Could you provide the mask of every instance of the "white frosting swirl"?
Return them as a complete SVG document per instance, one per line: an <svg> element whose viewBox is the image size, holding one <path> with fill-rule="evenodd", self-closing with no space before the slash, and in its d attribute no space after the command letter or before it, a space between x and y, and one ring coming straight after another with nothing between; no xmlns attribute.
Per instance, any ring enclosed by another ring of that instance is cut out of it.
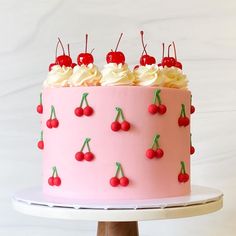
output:
<svg viewBox="0 0 236 236"><path fill-rule="evenodd" d="M101 75L100 71L98 69L95 65L91 63L88 66L84 65L78 66L78 65L73 68L73 73L69 80L69 85L72 86L96 86L100 85Z"/></svg>
<svg viewBox="0 0 236 236"><path fill-rule="evenodd" d="M134 76L132 72L129 69L127 64L122 65L122 64L111 63L104 65L104 68L101 73L102 73L101 85L104 86L126 85L133 85L134 83Z"/></svg>
<svg viewBox="0 0 236 236"><path fill-rule="evenodd" d="M161 86L163 82L163 78L158 76L158 75L160 71L158 68L159 67L155 64L152 65L140 66L134 70L135 82L136 85L145 86Z"/></svg>
<svg viewBox="0 0 236 236"><path fill-rule="evenodd" d="M176 88L183 89L187 89L188 82L187 78L185 74L183 74L182 70L176 67L161 67L158 74L158 77L163 81L161 85L163 87Z"/></svg>
<svg viewBox="0 0 236 236"><path fill-rule="evenodd" d="M60 65L56 65L51 68L51 71L49 71L47 79L44 82L43 86L46 87L67 87L68 85L68 80L69 78L72 74L72 69L71 67L67 67L63 66L61 67Z"/></svg>

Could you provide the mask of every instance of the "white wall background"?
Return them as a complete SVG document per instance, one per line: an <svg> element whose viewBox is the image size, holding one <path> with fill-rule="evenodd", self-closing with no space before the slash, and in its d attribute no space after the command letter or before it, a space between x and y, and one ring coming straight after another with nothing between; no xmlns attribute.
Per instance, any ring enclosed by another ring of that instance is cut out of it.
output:
<svg viewBox="0 0 236 236"><path fill-rule="evenodd" d="M120 32L124 32L125 36L122 41L120 48L125 51L128 62L133 65L137 63L141 50L139 30L144 29L149 52L155 55L161 56L161 42L176 41L179 57L190 80L190 88L193 93L193 102L198 110L193 117L192 126L193 142L198 152L192 157L192 182L196 184L215 187L222 190L225 194L223 210L216 213L200 217L172 220L145 222L140 222L140 231L142 236L154 236L158 235L167 236L198 236L236 236L235 212L236 208L236 155L236 79L235 75L236 63L236 0L198 0L194 1L184 0L173 1L147 0L128 1L108 0L66 0L42 0L38 1L28 0L0 0L0 117L0 235L15 236L33 235L37 236L46 235L68 236L81 235L86 236L95 235L96 222L75 222L37 218L20 214L14 211L11 206L10 197L15 191L32 186L39 185L41 181L41 156L36 147L39 131L38 117L35 111L42 82L46 77L48 64L53 61L55 44L58 36L62 38L64 42L70 42L74 58L84 47L84 35L87 31L90 35L89 48L96 48L94 53L97 64L102 65L105 61L105 54L114 46Z"/></svg>

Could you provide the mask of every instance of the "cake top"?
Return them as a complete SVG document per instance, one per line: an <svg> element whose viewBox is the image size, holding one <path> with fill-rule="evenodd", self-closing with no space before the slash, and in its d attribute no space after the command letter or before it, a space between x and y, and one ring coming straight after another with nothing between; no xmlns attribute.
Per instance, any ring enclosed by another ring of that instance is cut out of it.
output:
<svg viewBox="0 0 236 236"><path fill-rule="evenodd" d="M149 86L164 87L182 89L187 89L188 81L182 70L182 64L178 61L177 56L175 42L169 43L167 56L165 56L165 43L162 44L162 59L160 63L156 63L156 58L147 53L147 44L144 43L144 31L140 32L143 51L139 61L140 64L135 66L133 70L131 70L125 60L125 56L123 52L118 50L123 34L121 33L117 43L115 49L110 51L106 56L106 64L100 72L99 68L94 63L94 58L92 54L93 50L89 53L88 50L88 33L85 37L85 48L84 52L80 53L77 58L77 64L73 62L70 53L69 43L67 46L68 52L66 53L62 42L59 37L56 46L56 52L55 61L49 65L49 70L47 78L44 82L44 87L51 87L55 88L62 87L93 86ZM56 55L60 44L62 51L62 55ZM170 51L173 47L174 57L170 56Z"/></svg>

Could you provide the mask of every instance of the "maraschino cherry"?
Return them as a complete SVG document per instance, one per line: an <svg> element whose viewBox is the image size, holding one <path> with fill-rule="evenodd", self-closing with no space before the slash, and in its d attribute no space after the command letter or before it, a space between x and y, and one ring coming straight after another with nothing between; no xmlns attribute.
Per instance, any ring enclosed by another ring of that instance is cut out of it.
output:
<svg viewBox="0 0 236 236"><path fill-rule="evenodd" d="M64 46L63 45L59 37L58 40L56 47L56 50L55 63L51 63L49 66L49 71L51 71L52 67L55 65L57 65L69 67L72 65L72 60L70 56L65 54ZM63 52L63 55L57 56L57 52L59 44L60 44Z"/></svg>
<svg viewBox="0 0 236 236"><path fill-rule="evenodd" d="M168 47L168 57L164 57L164 42L163 45L163 53L162 64L163 68L165 66L170 67L175 66L176 62L175 58L174 57L170 57L170 51L171 43Z"/></svg>
<svg viewBox="0 0 236 236"><path fill-rule="evenodd" d="M143 38L144 32L142 31L140 31L142 44L144 52L145 52L145 55L142 55L140 59L140 65L144 66L149 65L155 64L156 63L156 59L153 57L147 54L146 47L144 44L144 36Z"/></svg>
<svg viewBox="0 0 236 236"><path fill-rule="evenodd" d="M94 62L94 58L93 58L92 54L87 52L88 40L88 34L86 34L85 50L85 52L84 53L80 53L77 58L77 62L79 66L83 65L87 65L86 66Z"/></svg>
<svg viewBox="0 0 236 236"><path fill-rule="evenodd" d="M175 65L174 66L182 70L182 65L177 59L176 47L174 41L172 43L174 49L175 61Z"/></svg>
<svg viewBox="0 0 236 236"><path fill-rule="evenodd" d="M125 58L124 54L120 51L117 51L120 41L123 35L123 33L121 33L119 38L118 42L114 51L112 50L107 54L106 59L107 63L109 63L124 64L125 62Z"/></svg>

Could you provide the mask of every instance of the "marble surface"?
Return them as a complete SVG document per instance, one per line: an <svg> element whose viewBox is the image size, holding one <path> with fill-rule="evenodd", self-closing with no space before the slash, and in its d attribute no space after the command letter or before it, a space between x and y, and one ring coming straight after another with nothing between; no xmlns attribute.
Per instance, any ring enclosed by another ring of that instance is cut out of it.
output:
<svg viewBox="0 0 236 236"><path fill-rule="evenodd" d="M164 1L156 0L138 1L72 0L45 0L33 1L27 0L15 1L0 0L0 26L1 30L0 45L0 82L0 154L1 158L0 173L0 235L15 236L36 235L65 235L70 236L79 235L88 236L95 235L96 222L79 222L43 219L22 215L14 211L11 206L10 197L16 190L40 184L41 178L41 154L35 147L39 132L38 115L34 112L42 82L46 76L48 64L53 60L56 39L58 35L66 42L70 42L73 58L83 47L84 35L87 31L90 35L89 48L96 48L94 54L97 64L101 66L104 62L105 53L113 47L120 32L124 32L125 36L120 47L126 53L127 61L132 65L136 64L141 51L138 32L143 28L150 53L161 56L161 41L170 42L175 39L178 49L178 55L184 66L184 70L190 81L190 88L193 93L193 101L197 110L193 118L192 124L193 142L197 152L192 158L192 180L194 184L209 186L223 190L225 196L223 210L213 214L192 218L173 220L140 222L140 231L142 236L154 236L159 235L168 236L177 235L181 236L196 235L207 236L236 235L235 213L236 209L236 173L235 169L236 139L236 80L235 76L236 60L236 2L232 0L223 1L217 0L204 0L190 1L186 0L174 1L168 0Z"/></svg>

